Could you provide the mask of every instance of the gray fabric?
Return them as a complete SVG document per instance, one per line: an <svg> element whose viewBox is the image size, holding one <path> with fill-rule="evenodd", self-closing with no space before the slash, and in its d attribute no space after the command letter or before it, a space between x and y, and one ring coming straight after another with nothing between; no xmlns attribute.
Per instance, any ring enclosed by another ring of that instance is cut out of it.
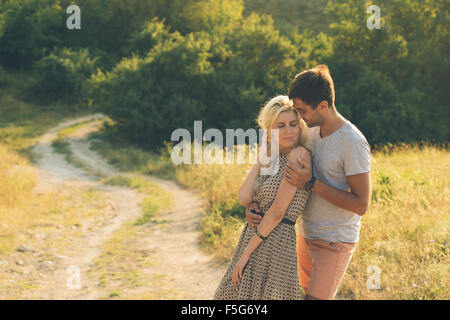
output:
<svg viewBox="0 0 450 320"><path fill-rule="evenodd" d="M315 176L323 182L337 189L349 191L349 185L346 176L353 175L370 171L370 146L363 135L350 121L346 120L345 124L330 135L322 139L319 127L309 128L309 137L307 148L311 149L313 160L313 171ZM338 207L312 192L302 216L302 223L298 224L299 233L304 237L310 239L320 239L331 242L357 242L359 238L360 224L361 217L355 213Z"/></svg>

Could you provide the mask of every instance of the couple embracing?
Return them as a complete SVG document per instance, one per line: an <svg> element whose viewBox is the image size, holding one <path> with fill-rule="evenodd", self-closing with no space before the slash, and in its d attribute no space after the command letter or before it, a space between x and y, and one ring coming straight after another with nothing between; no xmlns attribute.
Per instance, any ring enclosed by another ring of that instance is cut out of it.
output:
<svg viewBox="0 0 450 320"><path fill-rule="evenodd" d="M364 136L353 124L338 113L334 104L334 84L327 65L320 65L312 69L299 73L291 83L288 96L278 96L270 100L261 110L258 117L258 125L267 131L267 148L270 149L270 129L278 129L278 156L278 170L272 175L261 175L264 165L258 160L248 174L239 191L239 203L246 208L247 223L242 233L228 269L214 295L214 299L266 300L270 299L283 300L302 299L301 286L305 293L305 299L333 299L349 264L359 239L360 221L368 207L371 193L370 172L370 147Z"/></svg>

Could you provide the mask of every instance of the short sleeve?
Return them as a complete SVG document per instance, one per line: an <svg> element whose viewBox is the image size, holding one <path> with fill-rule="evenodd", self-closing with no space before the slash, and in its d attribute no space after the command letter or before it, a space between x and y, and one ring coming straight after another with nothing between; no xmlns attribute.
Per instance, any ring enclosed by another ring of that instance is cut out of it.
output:
<svg viewBox="0 0 450 320"><path fill-rule="evenodd" d="M344 171L346 176L358 174L368 172L370 172L370 147L367 141L363 139L359 139L353 141L349 143L345 149L344 158Z"/></svg>

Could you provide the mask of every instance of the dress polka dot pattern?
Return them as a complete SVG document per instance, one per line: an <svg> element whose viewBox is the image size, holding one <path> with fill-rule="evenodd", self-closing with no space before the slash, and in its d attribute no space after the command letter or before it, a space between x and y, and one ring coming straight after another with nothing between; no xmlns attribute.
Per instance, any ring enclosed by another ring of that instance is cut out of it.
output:
<svg viewBox="0 0 450 320"><path fill-rule="evenodd" d="M214 299L227 300L295 300L302 299L298 278L297 269L296 234L295 227L285 223L281 223L275 227L266 240L261 243L253 253L236 288L232 282L231 275L237 263L246 247L255 233L255 229L246 224L238 243L237 247L225 274L214 295ZM287 153L279 156L279 169L276 174L270 176L255 190L252 201L256 201L263 212L267 212L274 200L284 174L284 170L288 157ZM283 217L295 222L304 209L310 193L303 188L297 190Z"/></svg>

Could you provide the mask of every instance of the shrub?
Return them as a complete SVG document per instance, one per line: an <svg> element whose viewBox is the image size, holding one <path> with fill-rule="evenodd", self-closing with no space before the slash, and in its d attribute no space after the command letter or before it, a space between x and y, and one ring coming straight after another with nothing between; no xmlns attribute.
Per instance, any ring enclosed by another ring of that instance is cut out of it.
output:
<svg viewBox="0 0 450 320"><path fill-rule="evenodd" d="M38 78L38 82L35 89L36 92L40 97L52 100L64 98L74 101L81 101L85 95L87 82L86 81L95 71L97 58L92 58L87 49L82 49L75 51L65 48L63 49L57 49L35 63L34 68Z"/></svg>
<svg viewBox="0 0 450 320"><path fill-rule="evenodd" d="M91 99L100 111L110 116L124 135L139 143L149 146L162 145L164 141L169 141L172 131L178 128L185 128L192 132L193 120L202 120L204 129L213 127L222 130L229 128L241 128L245 130L256 125L254 120L261 105L267 98L286 90L291 75L293 75L296 50L288 38L281 36L273 27L271 18L252 15L238 25L234 25L221 33L195 32L184 36L177 32L171 33L158 20L153 19L141 33L135 35L132 41L140 55L150 48L145 57L135 56L123 59L111 72L98 71L91 79Z"/></svg>
<svg viewBox="0 0 450 320"><path fill-rule="evenodd" d="M16 67L24 65L28 66L43 55L46 49L51 49L56 46L60 46L64 40L66 14L61 7L59 0L29 0L17 1L4 1L0 21L0 62L5 65Z"/></svg>
<svg viewBox="0 0 450 320"><path fill-rule="evenodd" d="M170 33L168 27L164 25L164 20L160 21L156 16L146 23L144 28L132 34L129 40L129 43L126 49L126 54L128 55L132 53L135 53L140 56L144 56L158 43L163 42L170 39L176 39L179 32Z"/></svg>

